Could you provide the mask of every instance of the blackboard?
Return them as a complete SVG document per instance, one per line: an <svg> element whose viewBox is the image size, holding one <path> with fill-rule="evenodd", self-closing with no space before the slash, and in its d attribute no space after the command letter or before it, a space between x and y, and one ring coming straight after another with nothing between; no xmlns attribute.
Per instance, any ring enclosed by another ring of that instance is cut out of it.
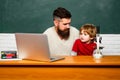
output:
<svg viewBox="0 0 120 80"><path fill-rule="evenodd" d="M120 1L118 0L0 0L0 32L3 33L12 33L16 32L33 33L41 33L45 31L45 30L53 25L52 13L55 8L59 7L63 7L67 9L71 12L72 16L72 21L71 25L77 28L78 30L80 27L80 26L86 23L90 23L100 26L100 32L103 34L119 34L120 32Z"/></svg>

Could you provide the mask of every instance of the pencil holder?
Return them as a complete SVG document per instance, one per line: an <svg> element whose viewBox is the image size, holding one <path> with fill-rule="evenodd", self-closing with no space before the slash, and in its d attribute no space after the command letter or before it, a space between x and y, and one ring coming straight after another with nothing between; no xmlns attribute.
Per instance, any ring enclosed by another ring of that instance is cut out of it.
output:
<svg viewBox="0 0 120 80"><path fill-rule="evenodd" d="M102 58L103 54L102 56L102 50L98 50L96 49L93 54L93 56L95 59L99 59Z"/></svg>

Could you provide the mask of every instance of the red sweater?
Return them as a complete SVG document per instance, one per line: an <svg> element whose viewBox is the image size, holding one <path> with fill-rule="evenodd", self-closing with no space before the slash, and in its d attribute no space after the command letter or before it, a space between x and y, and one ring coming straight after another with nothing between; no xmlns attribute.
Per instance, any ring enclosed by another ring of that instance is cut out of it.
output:
<svg viewBox="0 0 120 80"><path fill-rule="evenodd" d="M92 43L87 44L83 42L82 43L80 39L77 39L74 44L72 50L73 51L77 53L77 55L88 55L92 56L93 52L94 51L96 47L96 43L92 42Z"/></svg>

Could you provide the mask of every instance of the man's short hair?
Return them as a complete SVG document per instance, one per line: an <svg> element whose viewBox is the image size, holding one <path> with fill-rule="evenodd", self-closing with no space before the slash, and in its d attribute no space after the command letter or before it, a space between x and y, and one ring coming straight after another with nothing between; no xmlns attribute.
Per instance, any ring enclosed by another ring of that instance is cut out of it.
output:
<svg viewBox="0 0 120 80"><path fill-rule="evenodd" d="M54 10L53 15L53 19L58 18L62 19L63 18L71 18L71 16L72 16L70 12L64 8L60 7L58 7L58 8Z"/></svg>

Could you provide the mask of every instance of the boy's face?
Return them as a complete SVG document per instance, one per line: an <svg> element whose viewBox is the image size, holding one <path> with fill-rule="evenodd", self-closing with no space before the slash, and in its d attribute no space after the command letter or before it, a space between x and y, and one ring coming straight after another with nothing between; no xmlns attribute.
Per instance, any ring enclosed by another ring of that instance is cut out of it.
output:
<svg viewBox="0 0 120 80"><path fill-rule="evenodd" d="M80 32L80 39L81 41L89 44L93 38L90 37L88 33L83 30Z"/></svg>

